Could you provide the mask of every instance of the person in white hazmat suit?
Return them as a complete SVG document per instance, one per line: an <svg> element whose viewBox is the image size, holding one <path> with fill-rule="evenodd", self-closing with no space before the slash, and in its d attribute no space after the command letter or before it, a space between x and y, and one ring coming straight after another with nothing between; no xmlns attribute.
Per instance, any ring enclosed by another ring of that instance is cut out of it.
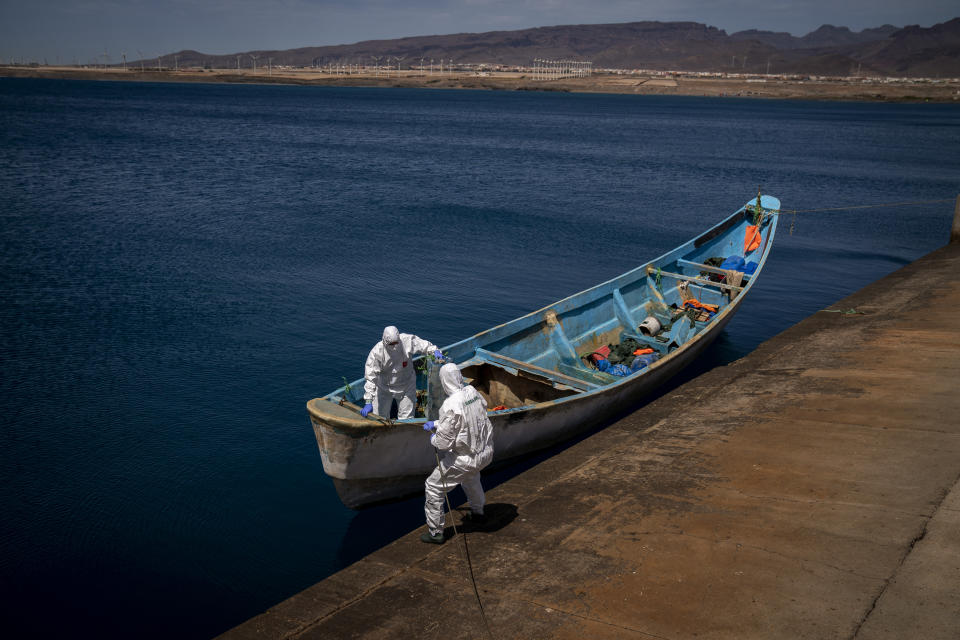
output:
<svg viewBox="0 0 960 640"><path fill-rule="evenodd" d="M425 515L429 532L421 535L421 541L439 544L444 543L444 495L461 483L471 506L470 521L483 522L485 499L479 472L491 462L493 454L493 427L487 415L487 401L471 386L466 384L456 363L447 363L440 368L439 377L447 397L440 408L438 421L425 423L424 430L435 430L430 443L442 453L438 465L425 482Z"/></svg>
<svg viewBox="0 0 960 640"><path fill-rule="evenodd" d="M412 357L418 354L433 354L438 360L443 358L441 351L433 344L412 334L401 334L395 326L388 326L383 331L382 340L371 349L365 363L364 406L360 414L365 417L372 412L383 417L389 418L392 401L396 398L398 405L398 419L413 418L416 405L416 375Z"/></svg>

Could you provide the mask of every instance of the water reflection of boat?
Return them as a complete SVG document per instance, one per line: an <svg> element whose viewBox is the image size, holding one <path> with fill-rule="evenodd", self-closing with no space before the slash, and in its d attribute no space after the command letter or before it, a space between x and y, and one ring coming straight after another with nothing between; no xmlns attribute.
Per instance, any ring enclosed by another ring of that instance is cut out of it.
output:
<svg viewBox="0 0 960 640"><path fill-rule="evenodd" d="M779 199L760 195L731 216L695 238L651 262L539 310L450 345L444 352L460 366L464 376L487 400L489 411L495 434L495 463L561 442L631 406L694 360L722 332L763 269L775 234ZM327 475L332 477L343 504L355 508L416 493L435 464L434 453L422 428L426 417L398 420L359 416L363 379L306 403ZM601 360L609 345L626 345L653 352L646 356L628 356L619 366ZM418 373L418 389L427 389L428 375Z"/></svg>

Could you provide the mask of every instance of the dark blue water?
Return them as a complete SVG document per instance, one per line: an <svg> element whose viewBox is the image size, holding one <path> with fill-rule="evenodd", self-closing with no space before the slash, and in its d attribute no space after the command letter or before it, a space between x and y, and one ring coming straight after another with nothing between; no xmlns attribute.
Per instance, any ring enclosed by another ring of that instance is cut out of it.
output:
<svg viewBox="0 0 960 640"><path fill-rule="evenodd" d="M0 583L5 623L41 634L206 638L247 619L417 526L423 517L419 499L357 513L343 508L323 470L303 404L362 373L362 360L387 323L444 345L585 288L670 249L732 212L762 187L792 209L955 197L960 190L960 109L952 105L889 105L627 96L17 80L0 79L0 360L0 456ZM731 361L804 317L947 242L954 206L947 204L798 216L793 236L785 218L765 275L699 369Z"/></svg>

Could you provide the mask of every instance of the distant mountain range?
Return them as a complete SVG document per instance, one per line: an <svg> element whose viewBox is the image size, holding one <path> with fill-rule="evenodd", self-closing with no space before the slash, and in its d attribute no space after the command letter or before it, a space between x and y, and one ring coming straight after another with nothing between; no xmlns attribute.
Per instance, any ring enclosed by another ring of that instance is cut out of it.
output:
<svg viewBox="0 0 960 640"><path fill-rule="evenodd" d="M483 63L509 65L531 65L535 59L566 59L592 61L595 68L636 69L824 75L850 75L934 77L960 77L960 17L926 28L911 26L900 28L890 25L854 32L845 27L825 25L799 38L784 32L750 30L731 33L696 22L639 22L616 24L555 26L521 30L411 37L391 40L373 40L353 44L272 51L251 51L226 55L209 55L189 50L166 55L165 67L175 55L179 66L236 67L250 68L256 55L258 68L273 65L308 66L338 62L353 64L400 64L403 68L418 67L421 62Z"/></svg>

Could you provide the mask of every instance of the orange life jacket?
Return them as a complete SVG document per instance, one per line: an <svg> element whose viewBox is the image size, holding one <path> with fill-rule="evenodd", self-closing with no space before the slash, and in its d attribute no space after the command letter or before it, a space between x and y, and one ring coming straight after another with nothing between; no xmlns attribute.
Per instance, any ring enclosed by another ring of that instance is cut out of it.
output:
<svg viewBox="0 0 960 640"><path fill-rule="evenodd" d="M695 299L689 299L684 301L684 306L689 306L706 310L710 312L715 313L718 311L719 307L718 305L714 305L703 303Z"/></svg>
<svg viewBox="0 0 960 640"><path fill-rule="evenodd" d="M756 225L748 225L746 229L744 245L744 254L755 250L760 246L761 240L761 236Z"/></svg>

